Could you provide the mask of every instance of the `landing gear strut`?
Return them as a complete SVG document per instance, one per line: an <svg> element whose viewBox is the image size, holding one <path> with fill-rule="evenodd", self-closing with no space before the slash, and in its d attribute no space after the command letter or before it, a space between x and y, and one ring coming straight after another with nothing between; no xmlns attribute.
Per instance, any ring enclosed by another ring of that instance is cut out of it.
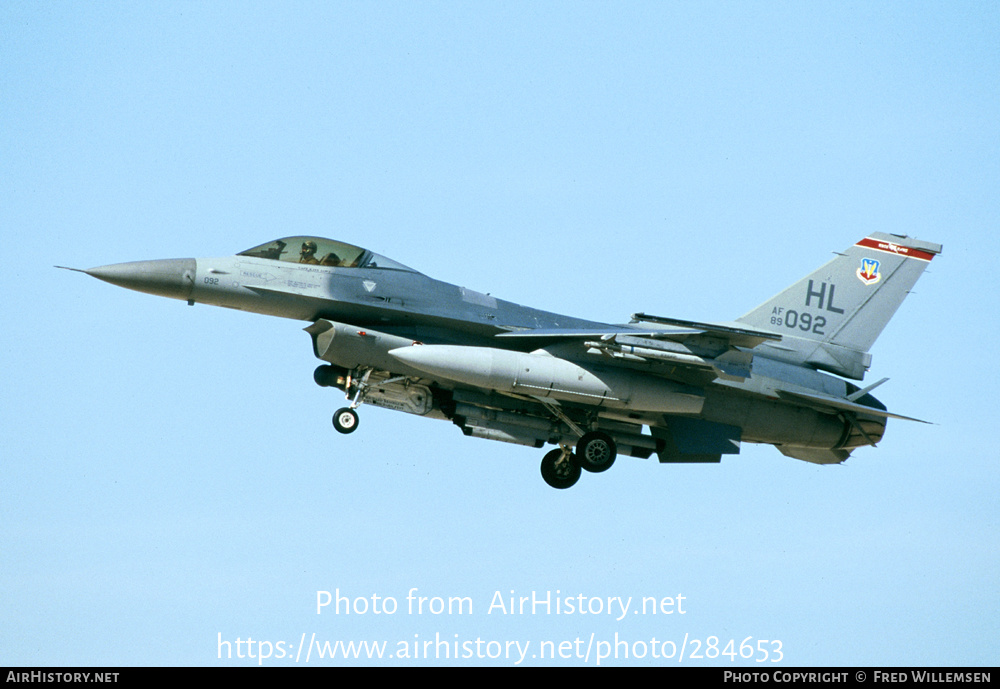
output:
<svg viewBox="0 0 1000 689"><path fill-rule="evenodd" d="M575 422L555 403L539 399L542 405L557 419L563 423L580 438L577 442L575 455L566 444L559 450L552 451L544 456L541 467L543 478L550 486L562 489L574 485L581 475L581 469L594 473L600 473L610 468L615 461L617 454L617 447L613 438L607 433L598 430L586 432ZM596 420L596 416L589 421L592 425Z"/></svg>

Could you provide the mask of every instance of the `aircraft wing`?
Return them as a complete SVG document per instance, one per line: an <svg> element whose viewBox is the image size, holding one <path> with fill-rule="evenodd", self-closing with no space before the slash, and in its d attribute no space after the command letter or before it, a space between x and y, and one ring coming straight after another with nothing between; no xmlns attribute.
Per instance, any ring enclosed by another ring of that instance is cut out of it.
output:
<svg viewBox="0 0 1000 689"><path fill-rule="evenodd" d="M642 337L680 341L700 336L726 341L730 346L752 348L765 341L780 341L783 337L771 332L743 327L736 327L724 324L698 322L652 316L641 313L633 314L633 323L654 323L662 327L644 328L634 324L611 326L595 329L540 329L518 330L497 334L497 338L515 338L519 339L536 338L561 339L599 338L609 340L617 336Z"/></svg>
<svg viewBox="0 0 1000 689"><path fill-rule="evenodd" d="M620 326L609 326L603 328L585 329L559 328L544 328L513 330L497 334L496 337L507 339L573 339L610 337L617 335L626 335L640 337L665 338L691 335L695 333L688 329L665 330L667 329L644 330L624 325Z"/></svg>
<svg viewBox="0 0 1000 689"><path fill-rule="evenodd" d="M718 377L739 382L749 377L754 354L748 350L765 340L776 340L780 337L765 332L714 324L705 324L683 321L684 325L643 329L629 325L579 329L539 329L515 331L498 334L498 338L527 341L536 340L550 344L554 342L578 342L589 354L600 355L624 364L648 364L660 369L666 375L676 378L678 369L689 373L678 378L690 383L708 374L710 380Z"/></svg>

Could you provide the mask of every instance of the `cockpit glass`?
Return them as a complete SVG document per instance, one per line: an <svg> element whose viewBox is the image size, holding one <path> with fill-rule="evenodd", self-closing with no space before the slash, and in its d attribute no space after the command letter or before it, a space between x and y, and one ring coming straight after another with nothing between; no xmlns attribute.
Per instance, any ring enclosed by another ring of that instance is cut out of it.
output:
<svg viewBox="0 0 1000 689"><path fill-rule="evenodd" d="M387 268L414 272L410 268L360 247L324 238L305 236L301 237L290 237L272 241L239 253L239 255L293 263L352 268Z"/></svg>
<svg viewBox="0 0 1000 689"><path fill-rule="evenodd" d="M362 248L326 239L310 237L291 237L270 242L240 253L241 255L295 263L345 267L360 267L367 251Z"/></svg>

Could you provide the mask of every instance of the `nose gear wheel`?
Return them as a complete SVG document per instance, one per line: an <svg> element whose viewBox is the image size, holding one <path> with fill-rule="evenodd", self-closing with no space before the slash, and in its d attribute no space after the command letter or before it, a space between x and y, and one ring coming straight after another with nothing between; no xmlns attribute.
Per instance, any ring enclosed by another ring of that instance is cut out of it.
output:
<svg viewBox="0 0 1000 689"><path fill-rule="evenodd" d="M343 434L348 434L353 432L357 429L359 422L359 416L353 409L346 407L337 411L333 417L333 424L336 430Z"/></svg>

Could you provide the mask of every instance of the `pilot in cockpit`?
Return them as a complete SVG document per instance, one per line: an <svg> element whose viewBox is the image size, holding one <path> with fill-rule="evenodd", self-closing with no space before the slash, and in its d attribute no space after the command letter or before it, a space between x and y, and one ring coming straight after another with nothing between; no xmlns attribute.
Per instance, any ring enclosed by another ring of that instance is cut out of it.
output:
<svg viewBox="0 0 1000 689"><path fill-rule="evenodd" d="M318 249L317 244L313 241L307 241L302 244L301 249L299 263L308 264L314 264L318 265L320 262L315 255Z"/></svg>

